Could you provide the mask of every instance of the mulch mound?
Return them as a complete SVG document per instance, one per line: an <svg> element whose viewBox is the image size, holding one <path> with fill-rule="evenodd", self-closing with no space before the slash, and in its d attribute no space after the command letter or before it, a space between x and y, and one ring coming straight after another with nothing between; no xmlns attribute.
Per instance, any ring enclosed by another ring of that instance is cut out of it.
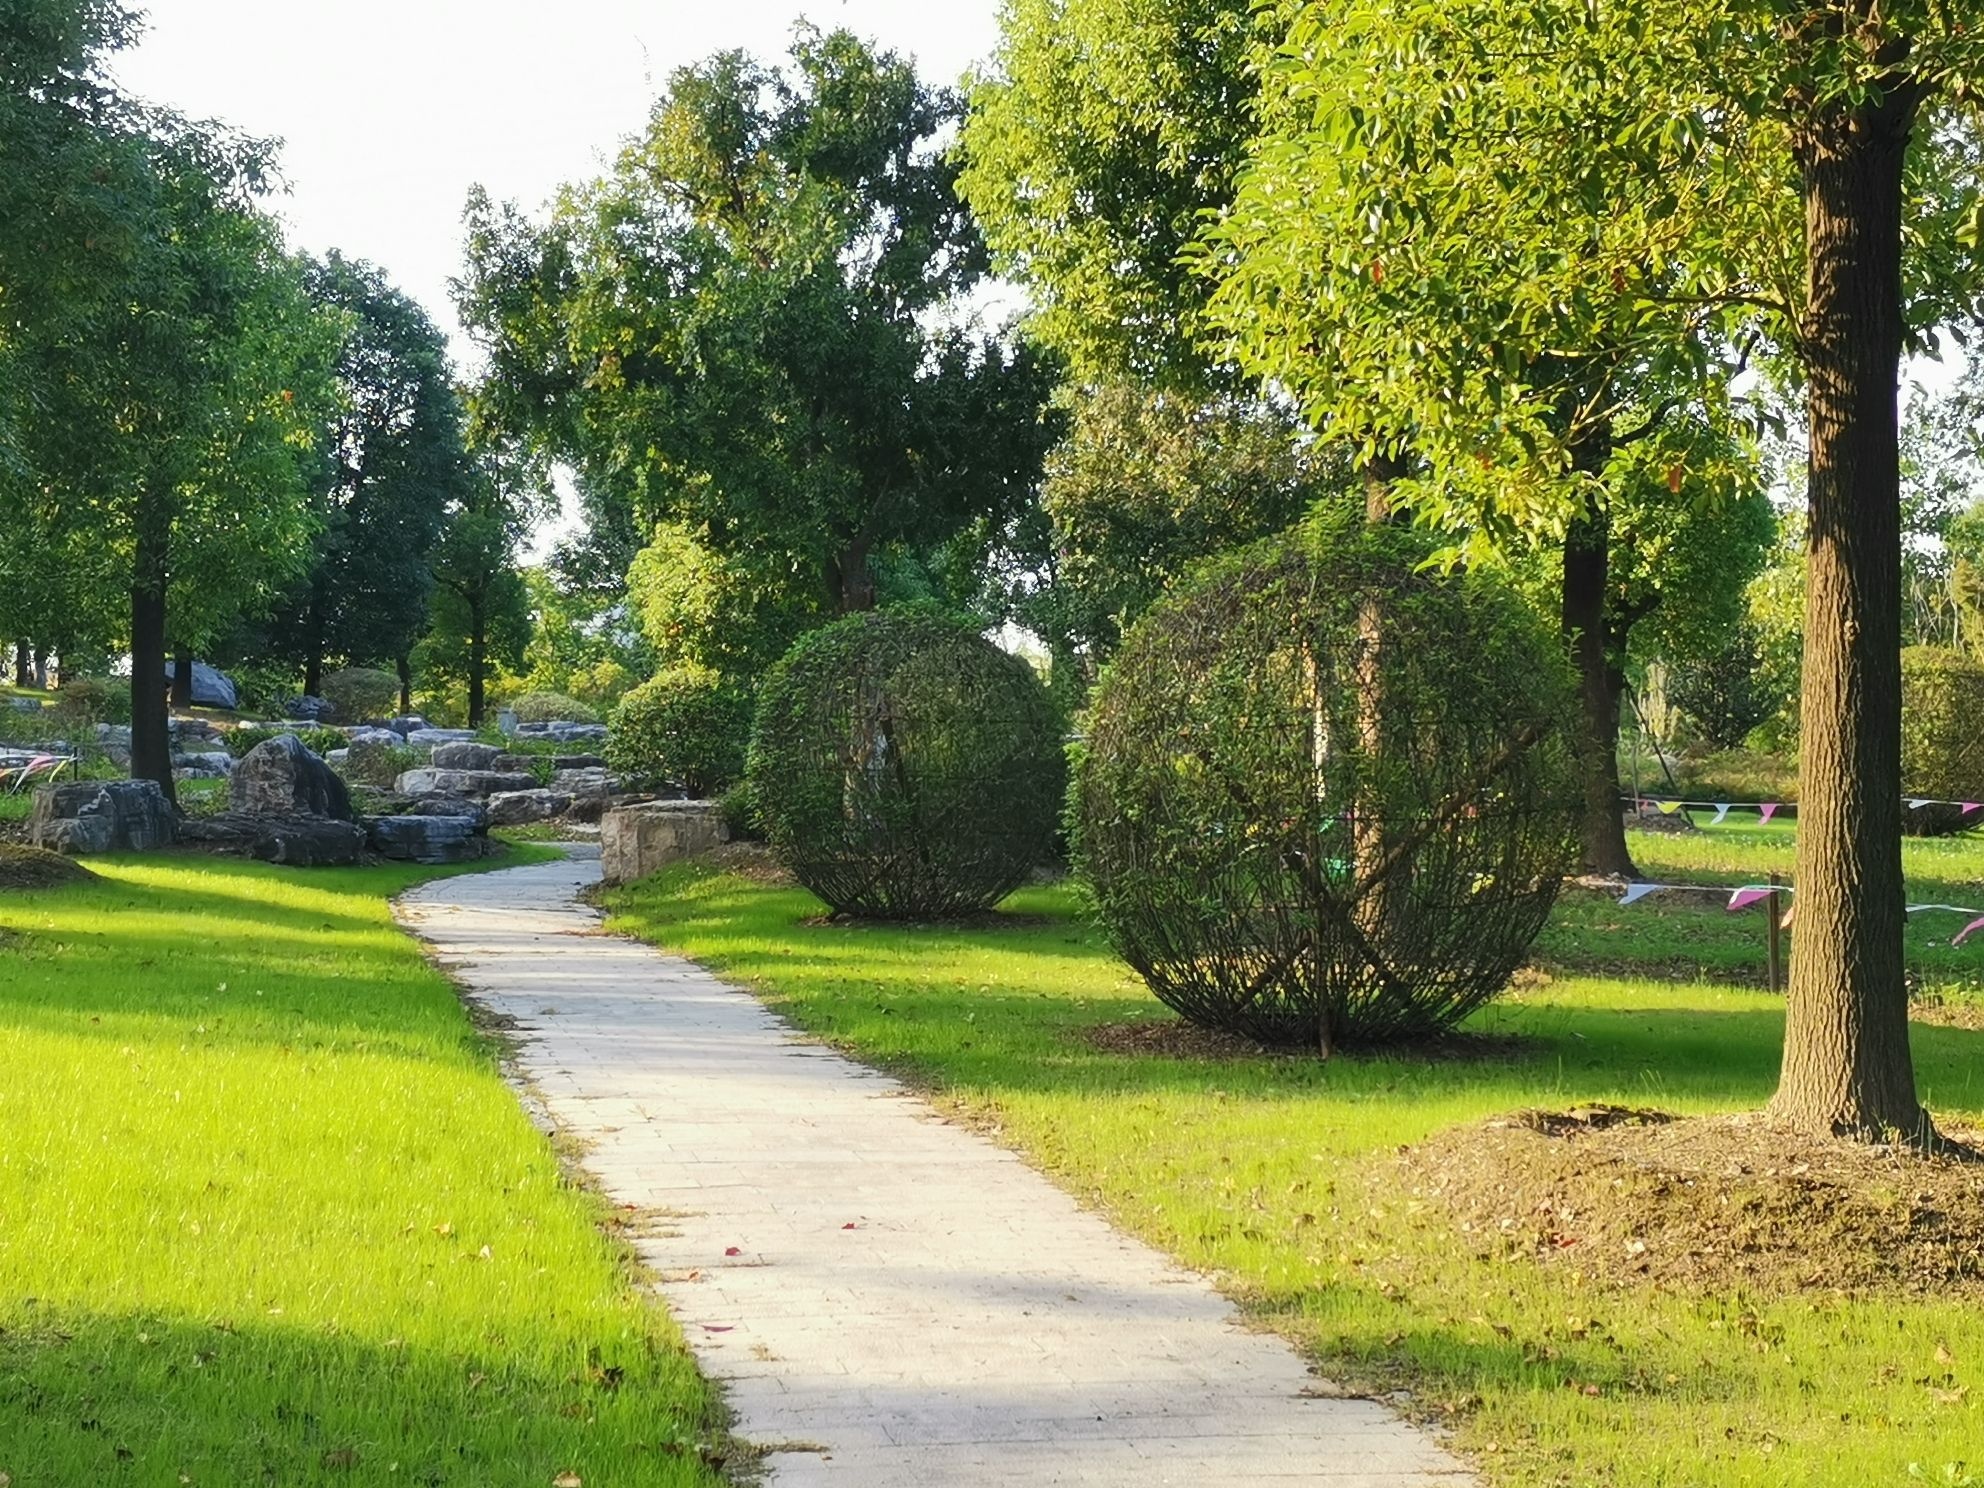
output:
<svg viewBox="0 0 1984 1488"><path fill-rule="evenodd" d="M1775 1127L1759 1114L1679 1119L1654 1111L1592 1105L1564 1112L1524 1111L1481 1125L1444 1132L1399 1156L1405 1182L1416 1197L1450 1214L1463 1238L1485 1255L1524 1256L1611 1284L1650 1282L1707 1293L1746 1288L1984 1294L1984 1133L1946 1129L1950 1149L1926 1155L1917 1148L1810 1139Z"/></svg>
<svg viewBox="0 0 1984 1488"><path fill-rule="evenodd" d="M94 876L78 863L53 851L17 844L0 842L0 889L24 890L57 887L84 881Z"/></svg>

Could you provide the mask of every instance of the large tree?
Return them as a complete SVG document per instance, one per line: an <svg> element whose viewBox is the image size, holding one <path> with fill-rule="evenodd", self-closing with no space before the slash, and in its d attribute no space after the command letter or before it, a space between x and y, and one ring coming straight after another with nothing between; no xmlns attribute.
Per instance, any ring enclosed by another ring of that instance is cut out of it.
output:
<svg viewBox="0 0 1984 1488"><path fill-rule="evenodd" d="M955 169L943 146L960 110L951 94L922 85L907 62L844 33L805 32L782 71L729 52L673 75L647 130L604 179L566 192L547 223L472 198L462 318L489 350L494 415L581 472L585 486L625 505L647 529L662 521L684 524L713 551L779 564L816 585L833 609L859 609L875 602L875 559L892 547L934 548L977 519L1000 523L1028 500L1053 428L1044 408L1052 376L1032 352L970 329L967 297L986 269L977 229L953 189Z"/></svg>
<svg viewBox="0 0 1984 1488"><path fill-rule="evenodd" d="M432 581L428 564L448 507L466 477L463 422L443 338L421 307L389 284L378 268L333 253L306 268L305 283L311 298L340 328L334 370L336 397L321 434L310 499L317 526L307 577L288 594L268 639L271 648L301 665L305 692L318 693L327 657L363 665L404 658L424 627Z"/></svg>
<svg viewBox="0 0 1984 1488"><path fill-rule="evenodd" d="M1376 0L1285 5L1286 40L1265 63L1267 127L1207 266L1222 282L1221 316L1257 372L1285 380L1313 410L1345 410L1378 438L1408 426L1434 477L1406 498L1470 501L1494 520L1559 520L1579 462L1578 428L1526 349L1546 327L1553 351L1669 357L1661 373L1693 378L1714 415L1716 348L1755 342L1776 350L1804 389L1809 451L1798 915L1778 1116L1813 1132L1927 1134L1908 1049L1900 851L1898 369L1907 341L1975 308L1984 267L1965 244L1976 241L1975 128L1967 111L1984 41L1969 12L1920 1L1630 0L1597 8L1568 0L1479 0L1403 10ZM1462 302L1444 323L1425 309Z"/></svg>

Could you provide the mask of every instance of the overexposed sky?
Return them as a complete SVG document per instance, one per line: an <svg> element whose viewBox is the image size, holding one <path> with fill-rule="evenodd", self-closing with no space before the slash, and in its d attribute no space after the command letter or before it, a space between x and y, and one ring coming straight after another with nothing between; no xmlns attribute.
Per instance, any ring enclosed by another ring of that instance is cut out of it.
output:
<svg viewBox="0 0 1984 1488"><path fill-rule="evenodd" d="M656 92L672 69L727 47L781 56L797 21L849 29L916 58L925 78L951 82L990 53L996 38L997 0L648 0L195 0L150 0L148 32L137 47L116 60L116 75L130 91L193 116L220 119L249 133L280 138L288 194L273 203L298 247L371 259L458 339L447 283L459 268L461 211L472 183L535 209L564 182L596 173L624 137L641 129Z"/></svg>

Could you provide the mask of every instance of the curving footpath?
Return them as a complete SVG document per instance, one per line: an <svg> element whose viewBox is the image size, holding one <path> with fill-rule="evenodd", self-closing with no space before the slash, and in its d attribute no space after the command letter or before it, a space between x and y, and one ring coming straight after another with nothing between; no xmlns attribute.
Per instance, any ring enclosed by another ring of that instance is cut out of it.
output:
<svg viewBox="0 0 1984 1488"><path fill-rule="evenodd" d="M903 1086L799 1036L750 997L685 960L600 931L598 915L575 896L599 876L596 860L567 861L436 881L406 895L398 912L483 1007L517 1024L520 1067L558 1127L586 1145L585 1165L616 1202L666 1211L669 1233L639 1243L705 1372L723 1384L741 1436L765 1449L774 1488L972 1488L1021 1484L1464 1488L1474 1480L1430 1438L1373 1401L1338 1397L1283 1341L1241 1328L1233 1308L1204 1281L1112 1228L1005 1150L939 1118Z"/></svg>

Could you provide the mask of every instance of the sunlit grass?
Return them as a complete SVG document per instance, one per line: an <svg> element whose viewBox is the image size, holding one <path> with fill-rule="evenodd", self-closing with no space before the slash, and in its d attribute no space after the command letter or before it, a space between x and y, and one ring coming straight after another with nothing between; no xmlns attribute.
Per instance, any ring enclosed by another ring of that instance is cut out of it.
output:
<svg viewBox="0 0 1984 1488"><path fill-rule="evenodd" d="M665 1316L640 1292L591 1197L566 1185L448 983L392 923L386 899L429 871L387 868L300 873L193 856L91 861L99 882L58 892L0 894L0 1469L19 1488L129 1483L546 1485L569 1469L589 1484L712 1484L696 1448L718 1428L712 1401Z"/></svg>
<svg viewBox="0 0 1984 1488"><path fill-rule="evenodd" d="M1761 965L1761 922L1721 911L1569 904L1551 934L1556 947L1603 938L1616 965L1650 960L1662 976L1562 976L1505 998L1474 1026L1527 1039L1516 1056L1472 1061L1253 1059L1222 1061L1102 1053L1086 1035L1096 1025L1169 1016L1107 949L1065 888L1030 889L1007 902L1005 923L971 928L859 928L811 923L820 906L806 894L685 868L610 895L616 926L694 956L757 989L798 1024L920 1083L953 1108L991 1126L1072 1191L1191 1265L1208 1270L1255 1315L1305 1347L1328 1371L1371 1388L1410 1388L1415 1409L1448 1417L1493 1484L1737 1488L1966 1482L1984 1463L1984 1312L1972 1300L1854 1299L1825 1294L1696 1296L1654 1288L1609 1292L1584 1283L1575 1269L1476 1260L1449 1226L1403 1195L1390 1155L1435 1130L1517 1108L1608 1101L1697 1113L1759 1106L1776 1081L1782 1003L1743 985L1668 980L1675 946L1726 933ZM1662 877L1747 877L1790 862L1788 833L1734 829L1699 838L1636 838L1645 866ZM1920 1026L1914 1037L1923 1090L1942 1115L1974 1119L1984 1107L1984 1033ZM1910 844L1916 892L1964 886L1984 874L1984 847L1967 842ZM1956 954L1984 962L1984 939Z"/></svg>

